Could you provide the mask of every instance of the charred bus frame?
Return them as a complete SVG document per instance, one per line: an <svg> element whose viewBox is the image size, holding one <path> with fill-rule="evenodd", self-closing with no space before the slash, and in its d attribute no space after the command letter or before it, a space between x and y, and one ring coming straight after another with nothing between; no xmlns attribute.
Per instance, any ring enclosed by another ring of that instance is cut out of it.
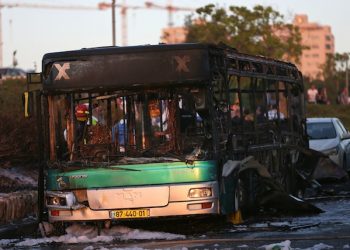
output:
<svg viewBox="0 0 350 250"><path fill-rule="evenodd" d="M302 152L307 143L305 131L303 82L301 74L293 64L258 56L243 54L229 47L204 44L179 44L175 45L152 45L119 48L115 47L95 48L46 54L43 58L41 78L42 87L38 101L37 113L40 138L43 146L40 193L41 217L46 209L50 222L102 220L213 214L228 214L240 211L239 201L243 202L237 195L239 178L244 175L240 168L252 155L258 164L265 166L272 177L291 193L296 191L296 173L303 163ZM79 103L87 106L88 120L84 127L84 138L78 142L77 135L78 124L74 110ZM103 115L99 117L97 126L93 126L95 103L101 107ZM250 174L242 178L254 187L254 180ZM102 201L108 196L116 195L117 204L111 200ZM256 194L251 187L249 200L253 201ZM126 187L132 189L133 195L127 194L122 190ZM152 198L155 193L160 197L157 201ZM34 83L32 75L28 77L30 83Z"/></svg>

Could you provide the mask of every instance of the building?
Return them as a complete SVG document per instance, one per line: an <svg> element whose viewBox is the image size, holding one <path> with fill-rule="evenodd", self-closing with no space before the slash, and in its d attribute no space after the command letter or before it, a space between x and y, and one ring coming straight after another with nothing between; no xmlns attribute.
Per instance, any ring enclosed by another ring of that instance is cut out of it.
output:
<svg viewBox="0 0 350 250"><path fill-rule="evenodd" d="M326 61L327 55L328 53L334 54L335 51L334 46L334 37L331 31L331 27L309 22L307 15L296 15L294 19L293 24L299 28L302 38L302 45L306 46L310 49L303 50L302 55L300 61L299 67L304 76L309 77L311 80L316 79L323 79L322 70L322 65L324 65Z"/></svg>
<svg viewBox="0 0 350 250"><path fill-rule="evenodd" d="M169 28L164 28L162 31L161 42L164 43L171 44L182 43L186 40L187 30L186 31L185 27L167 27Z"/></svg>
<svg viewBox="0 0 350 250"><path fill-rule="evenodd" d="M162 29L161 42L164 43L171 44L182 43L186 41L186 36L187 38L188 30L185 28L187 27L169 27ZM199 25L203 23L203 20L198 19L194 19L196 20L193 20L194 24Z"/></svg>

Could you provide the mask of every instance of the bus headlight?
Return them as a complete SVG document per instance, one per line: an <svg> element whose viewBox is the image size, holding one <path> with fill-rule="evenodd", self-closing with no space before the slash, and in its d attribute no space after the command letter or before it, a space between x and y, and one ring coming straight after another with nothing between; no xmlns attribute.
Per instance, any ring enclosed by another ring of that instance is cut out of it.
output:
<svg viewBox="0 0 350 250"><path fill-rule="evenodd" d="M71 192L48 191L47 191L46 194L46 205L49 207L58 207L66 209L72 209L78 205L75 195Z"/></svg>
<svg viewBox="0 0 350 250"><path fill-rule="evenodd" d="M204 188L193 188L189 190L189 192L188 196L191 198L196 198L211 197L212 195L212 189L210 187L206 187Z"/></svg>
<svg viewBox="0 0 350 250"><path fill-rule="evenodd" d="M47 200L47 205L62 206L66 206L67 204L67 202L65 198L61 197L53 196L55 197L48 197Z"/></svg>

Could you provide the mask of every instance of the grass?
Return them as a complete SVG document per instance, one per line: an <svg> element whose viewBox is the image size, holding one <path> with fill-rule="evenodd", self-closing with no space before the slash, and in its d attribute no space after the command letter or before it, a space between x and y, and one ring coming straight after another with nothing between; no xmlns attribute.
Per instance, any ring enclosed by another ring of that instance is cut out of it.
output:
<svg viewBox="0 0 350 250"><path fill-rule="evenodd" d="M343 123L346 128L350 130L350 105L343 105L333 104L329 105L311 104L307 104L306 109L306 116L309 117L336 117L340 119Z"/></svg>

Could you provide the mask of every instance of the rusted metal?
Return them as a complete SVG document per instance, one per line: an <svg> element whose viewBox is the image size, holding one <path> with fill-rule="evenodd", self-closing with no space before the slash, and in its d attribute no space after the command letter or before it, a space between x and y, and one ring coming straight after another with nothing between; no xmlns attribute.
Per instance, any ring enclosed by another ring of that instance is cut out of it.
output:
<svg viewBox="0 0 350 250"><path fill-rule="evenodd" d="M57 113L55 101L55 96L50 96L48 97L49 113L49 118L50 116L49 123L49 128L50 148L50 160L54 161L56 158L56 128L57 120L56 122L57 117Z"/></svg>

